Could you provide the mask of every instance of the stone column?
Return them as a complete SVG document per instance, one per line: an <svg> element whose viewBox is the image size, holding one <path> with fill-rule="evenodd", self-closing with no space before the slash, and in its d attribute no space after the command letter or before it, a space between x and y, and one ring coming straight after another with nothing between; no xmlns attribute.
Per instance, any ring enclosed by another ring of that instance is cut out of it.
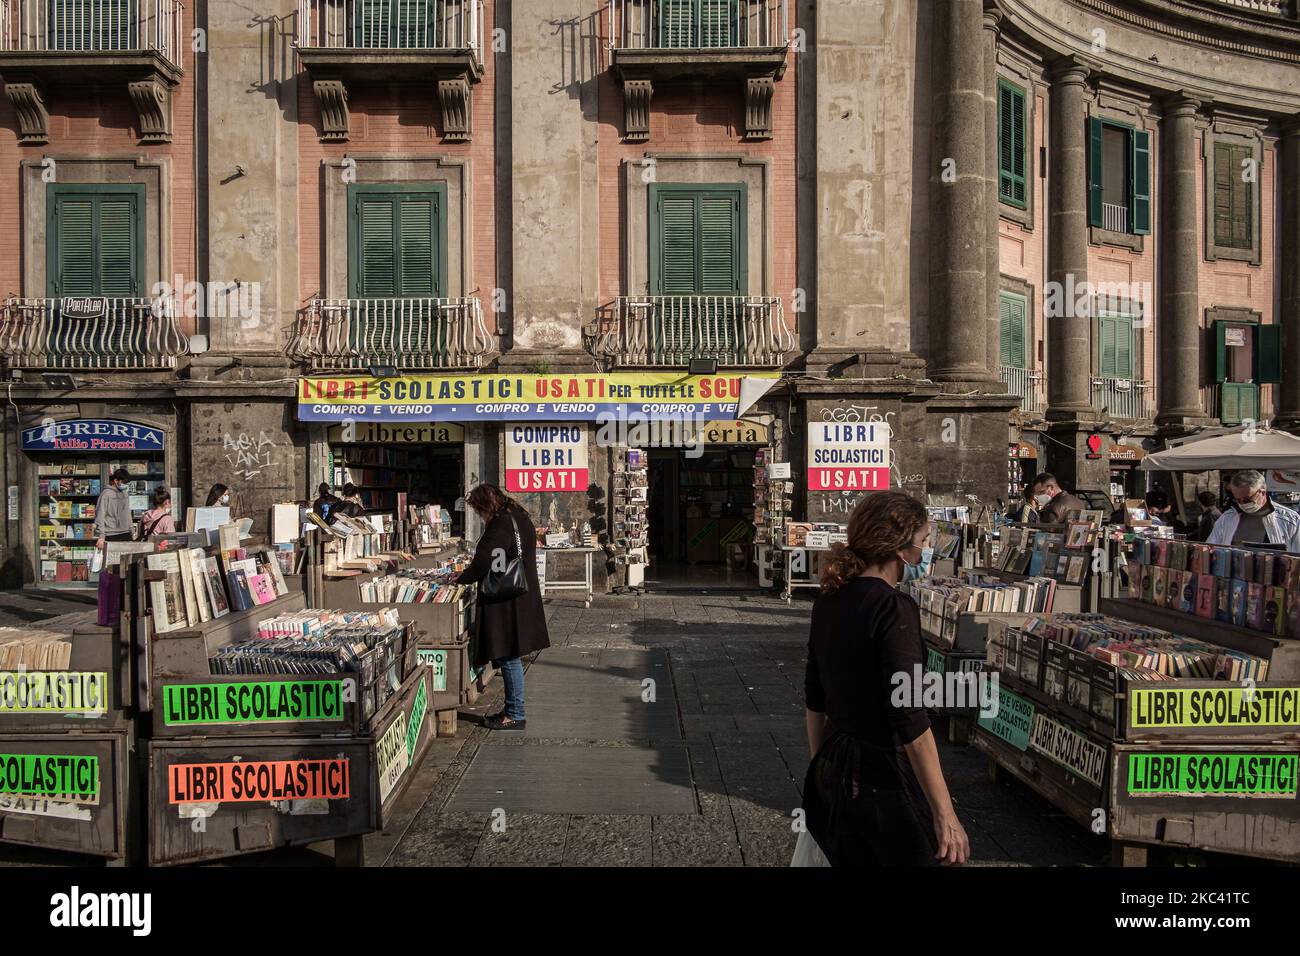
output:
<svg viewBox="0 0 1300 956"><path fill-rule="evenodd" d="M1073 315L1077 297L1076 290L1088 282L1088 237L1089 233L1086 129L1088 92L1087 87L1088 69L1068 59L1057 66L1052 75L1051 104L1051 170L1049 194L1049 280L1063 293L1057 297L1061 314L1053 314L1050 296L1045 311L1048 359L1048 408L1045 416L1050 420L1067 420L1092 414L1090 387L1091 359L1091 317Z"/></svg>
<svg viewBox="0 0 1300 956"><path fill-rule="evenodd" d="M1295 115L1282 128L1280 175L1276 178L1281 192L1281 227L1279 231L1277 253L1281 275L1281 310L1279 320L1283 327L1282 381L1278 405L1278 419L1280 424L1294 431L1300 431L1300 115Z"/></svg>
<svg viewBox="0 0 1300 956"><path fill-rule="evenodd" d="M987 119L983 0L954 0L936 7L933 46L934 80L934 123L931 162L931 378L937 381L988 382L988 244Z"/></svg>
<svg viewBox="0 0 1300 956"><path fill-rule="evenodd" d="M513 234L501 240L511 242L513 274L511 348L502 358L503 364L523 367L541 362L556 370L564 363L590 369L590 358L583 349L582 327L597 318L599 264L596 136L597 84L591 59L584 52L593 48L591 5L583 0L530 0L510 4L511 113L510 160Z"/></svg>
<svg viewBox="0 0 1300 956"><path fill-rule="evenodd" d="M1161 125L1161 164L1159 238L1161 256L1159 353L1157 374L1158 400L1157 424L1177 431L1179 427L1204 420L1200 391L1201 347L1202 335L1199 320L1198 268L1202 250L1197 238L1198 226L1196 123L1199 102L1179 94L1168 101Z"/></svg>
<svg viewBox="0 0 1300 956"><path fill-rule="evenodd" d="M987 363L990 377L999 380L1000 338L1000 311L999 306L1000 276L998 122L997 50L1002 12L995 6L984 10L985 125L986 205L987 255L985 316L988 326L986 337ZM1032 181L1027 177L1026 188L1032 188Z"/></svg>

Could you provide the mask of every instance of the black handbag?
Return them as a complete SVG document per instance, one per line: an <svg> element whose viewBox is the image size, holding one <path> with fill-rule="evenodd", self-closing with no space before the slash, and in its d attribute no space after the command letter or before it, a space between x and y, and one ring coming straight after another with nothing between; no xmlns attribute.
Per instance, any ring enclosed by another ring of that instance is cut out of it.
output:
<svg viewBox="0 0 1300 956"><path fill-rule="evenodd" d="M492 601L503 601L519 597L528 592L528 583L525 571L521 541L515 517L512 513L510 517L514 533L517 555L509 560L504 570L500 571L490 570L480 585L481 596Z"/></svg>

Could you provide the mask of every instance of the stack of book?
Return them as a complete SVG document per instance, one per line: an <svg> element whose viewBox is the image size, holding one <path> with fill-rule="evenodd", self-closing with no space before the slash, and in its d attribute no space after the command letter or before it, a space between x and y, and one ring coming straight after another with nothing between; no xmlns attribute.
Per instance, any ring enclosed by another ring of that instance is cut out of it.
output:
<svg viewBox="0 0 1300 956"><path fill-rule="evenodd" d="M1139 539L1135 544L1130 596L1145 602L1203 618L1250 628L1279 637L1300 638L1300 556L1272 552L1165 539Z"/></svg>
<svg viewBox="0 0 1300 956"><path fill-rule="evenodd" d="M381 657L391 660L399 656L405 629L392 609L376 612L352 612L314 610L282 615L258 623L258 638L220 646L209 659L210 672L216 674L311 674L361 670L361 657L374 648L382 648Z"/></svg>
<svg viewBox="0 0 1300 956"><path fill-rule="evenodd" d="M945 643L951 644L955 638L960 615L964 613L1046 613L1051 611L1056 591L1056 582L1048 578L1031 578L1019 582L1007 583L972 572L965 572L962 576L954 578L934 577L905 585L904 589L916 599L920 609L922 631Z"/></svg>
<svg viewBox="0 0 1300 956"><path fill-rule="evenodd" d="M163 579L149 582L149 597L155 633L163 633L221 618L231 611L242 611L269 603L289 592L283 572L273 549L265 548L250 551L239 546L238 525L223 525L218 531L218 545L214 552L201 548L186 548L149 554L144 558L147 570L162 572Z"/></svg>
<svg viewBox="0 0 1300 956"><path fill-rule="evenodd" d="M360 584L361 600L365 603L449 603L457 601L470 590L469 586L452 583L455 574L433 569L410 569L375 578Z"/></svg>
<svg viewBox="0 0 1300 956"><path fill-rule="evenodd" d="M67 670L70 662L72 646L68 635L55 632L31 628L0 627L0 672L29 671L58 671Z"/></svg>

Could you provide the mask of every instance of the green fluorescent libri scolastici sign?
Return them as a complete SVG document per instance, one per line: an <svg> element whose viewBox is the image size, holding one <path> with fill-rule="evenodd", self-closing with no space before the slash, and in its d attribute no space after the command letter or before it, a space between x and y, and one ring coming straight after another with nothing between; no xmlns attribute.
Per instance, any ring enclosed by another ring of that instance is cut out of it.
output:
<svg viewBox="0 0 1300 956"><path fill-rule="evenodd" d="M99 762L95 755L78 755L0 754L0 793L11 794L51 796L70 798L97 798L99 789Z"/></svg>
<svg viewBox="0 0 1300 956"><path fill-rule="evenodd" d="M1129 755L1127 793L1135 796L1168 795L1258 797L1296 797L1298 756L1294 754L1176 753L1134 753Z"/></svg>
<svg viewBox="0 0 1300 956"><path fill-rule="evenodd" d="M169 726L181 725L294 721L329 721L343 719L343 679L320 680L259 681L201 684L173 684L163 686L163 707L164 723Z"/></svg>

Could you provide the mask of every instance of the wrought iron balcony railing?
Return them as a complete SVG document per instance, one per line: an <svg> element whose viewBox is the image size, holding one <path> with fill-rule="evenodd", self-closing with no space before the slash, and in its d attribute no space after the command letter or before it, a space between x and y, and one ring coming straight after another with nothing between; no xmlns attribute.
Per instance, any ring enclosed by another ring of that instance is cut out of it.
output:
<svg viewBox="0 0 1300 956"><path fill-rule="evenodd" d="M0 52L92 53L156 53L176 67L181 67L183 44L183 4L176 0L7 0L0 9Z"/></svg>
<svg viewBox="0 0 1300 956"><path fill-rule="evenodd" d="M481 58L483 47L483 0L299 0L298 19L298 47L305 48L417 51L422 50L471 50Z"/></svg>
<svg viewBox="0 0 1300 956"><path fill-rule="evenodd" d="M1152 397L1153 383L1143 380L1111 378L1092 378L1092 405L1099 411L1107 411L1113 419L1148 419L1154 417L1154 405Z"/></svg>
<svg viewBox="0 0 1300 956"><path fill-rule="evenodd" d="M1045 406L1045 398L1042 387L1043 379L1042 373L1036 370L1003 365L999 367L1000 378L1006 387L1008 392L1021 397L1021 411L1028 413L1043 413Z"/></svg>
<svg viewBox="0 0 1300 956"><path fill-rule="evenodd" d="M685 367L692 358L714 358L721 366L780 368L796 344L795 331L786 326L782 301L778 297L687 295L681 296L625 296L616 298L611 313L597 323L591 346L593 354L602 355L621 367Z"/></svg>
<svg viewBox="0 0 1300 956"><path fill-rule="evenodd" d="M1292 13L1287 0L1211 0L1215 4L1254 13L1260 13L1277 16L1286 16Z"/></svg>
<svg viewBox="0 0 1300 956"><path fill-rule="evenodd" d="M359 368L377 365L393 366L399 369L468 369L481 367L486 356L497 348L496 338L488 329L477 297L378 299L311 299L301 313L285 353L317 370Z"/></svg>
<svg viewBox="0 0 1300 956"><path fill-rule="evenodd" d="M114 370L175 368L177 358L188 351L188 342L177 323L170 303L142 298L14 298L8 299L0 316L0 352L9 368L41 369Z"/></svg>
<svg viewBox="0 0 1300 956"><path fill-rule="evenodd" d="M610 46L615 49L662 49L765 48L786 47L790 37L788 0L608 0Z"/></svg>

